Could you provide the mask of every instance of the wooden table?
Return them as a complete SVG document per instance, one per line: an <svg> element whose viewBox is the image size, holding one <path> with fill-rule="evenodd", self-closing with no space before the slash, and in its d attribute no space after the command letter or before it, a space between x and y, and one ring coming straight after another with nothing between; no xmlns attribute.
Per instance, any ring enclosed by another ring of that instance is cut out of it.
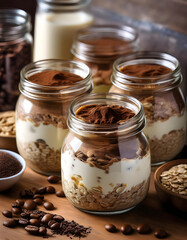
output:
<svg viewBox="0 0 187 240"><path fill-rule="evenodd" d="M75 208L64 198L59 198L54 194L45 196L46 200L52 201L56 208L52 213L56 213L62 215L67 220L74 220L80 224L92 227L92 232L85 239L92 240L125 240L123 239L132 240L156 240L153 233L146 235L141 235L135 232L134 235L126 236L119 232L117 233L110 233L105 230L104 226L108 223L113 223L119 228L124 223L128 223L135 227L141 223L148 223L154 229L163 228L171 235L166 239L179 240L184 240L187 236L187 222L184 215L177 215L176 213L167 211L162 206L156 194L154 186L153 175L152 171L151 178L151 182L149 192L147 198L138 206L129 212L120 215L112 216L98 216L84 213ZM0 194L0 211L11 209L11 203L18 198L20 190L26 189L34 187L38 187L50 185L48 182L46 177L38 174L27 168L21 180L11 189ZM23 228L19 227L12 229L4 227L2 224L6 218L0 213L0 240L21 240L25 239L29 240L34 239L42 239L42 237L33 236L28 234ZM69 239L69 237L57 235L56 236L48 239ZM58 190L62 189L60 184L55 184L53 186ZM40 210L44 210L43 207L39 207Z"/></svg>

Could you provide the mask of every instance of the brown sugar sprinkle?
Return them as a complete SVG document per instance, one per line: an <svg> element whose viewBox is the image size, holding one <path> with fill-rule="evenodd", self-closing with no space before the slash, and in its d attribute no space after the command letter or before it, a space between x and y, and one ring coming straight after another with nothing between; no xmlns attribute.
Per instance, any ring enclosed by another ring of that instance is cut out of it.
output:
<svg viewBox="0 0 187 240"><path fill-rule="evenodd" d="M134 116L135 114L134 112L127 108L117 105L87 105L80 107L76 112L76 117L79 118L84 121L91 124L119 124L128 120Z"/></svg>

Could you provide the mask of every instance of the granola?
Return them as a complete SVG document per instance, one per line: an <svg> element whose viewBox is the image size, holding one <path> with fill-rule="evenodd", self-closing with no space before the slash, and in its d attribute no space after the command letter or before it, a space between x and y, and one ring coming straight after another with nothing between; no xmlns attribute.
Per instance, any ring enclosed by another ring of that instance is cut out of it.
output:
<svg viewBox="0 0 187 240"><path fill-rule="evenodd" d="M16 132L15 125L15 112L13 111L7 111L9 112L4 112L0 113L0 135L3 136L15 136Z"/></svg>

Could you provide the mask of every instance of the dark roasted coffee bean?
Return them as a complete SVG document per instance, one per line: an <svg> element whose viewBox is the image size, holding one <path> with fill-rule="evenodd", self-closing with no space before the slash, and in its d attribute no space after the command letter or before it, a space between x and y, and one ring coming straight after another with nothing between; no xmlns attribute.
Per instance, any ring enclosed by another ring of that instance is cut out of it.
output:
<svg viewBox="0 0 187 240"><path fill-rule="evenodd" d="M123 234L128 235L132 234L133 232L133 227L132 229L131 225L127 224L123 224L125 225L122 225L120 229Z"/></svg>
<svg viewBox="0 0 187 240"><path fill-rule="evenodd" d="M33 187L31 190L33 193L33 195L37 194L37 188Z"/></svg>
<svg viewBox="0 0 187 240"><path fill-rule="evenodd" d="M35 219L39 219L40 218L40 214L35 213L31 213L30 216L30 218Z"/></svg>
<svg viewBox="0 0 187 240"><path fill-rule="evenodd" d="M53 223L50 227L50 229L55 230L59 229L60 225L57 221L56 223Z"/></svg>
<svg viewBox="0 0 187 240"><path fill-rule="evenodd" d="M43 204L46 209L49 210L53 210L54 209L54 205L50 202L44 202L44 204Z"/></svg>
<svg viewBox="0 0 187 240"><path fill-rule="evenodd" d="M44 198L44 196L40 194L35 194L33 197L33 199L39 198L43 200Z"/></svg>
<svg viewBox="0 0 187 240"><path fill-rule="evenodd" d="M49 227L55 223L57 222L54 220L50 220L48 223L48 227Z"/></svg>
<svg viewBox="0 0 187 240"><path fill-rule="evenodd" d="M19 220L19 224L22 225L26 226L27 225L29 224L29 220L25 218L20 218Z"/></svg>
<svg viewBox="0 0 187 240"><path fill-rule="evenodd" d="M105 228L107 231L112 233L117 232L117 229L115 225L111 224L107 224L106 226L105 224Z"/></svg>
<svg viewBox="0 0 187 240"><path fill-rule="evenodd" d="M30 214L28 213L23 212L19 215L21 215L21 217L26 219L30 218Z"/></svg>
<svg viewBox="0 0 187 240"><path fill-rule="evenodd" d="M9 218L12 218L12 212L7 210L3 210L5 211L2 211L2 213L5 217Z"/></svg>
<svg viewBox="0 0 187 240"><path fill-rule="evenodd" d="M13 219L9 219L11 220L5 220L3 223L3 225L10 228L14 228L17 224L15 220Z"/></svg>
<svg viewBox="0 0 187 240"><path fill-rule="evenodd" d="M32 190L28 189L27 191L27 189L20 192L21 199L22 198L32 198L34 194Z"/></svg>
<svg viewBox="0 0 187 240"><path fill-rule="evenodd" d="M61 222L65 219L63 217L59 215L55 215L54 217L53 215L53 219L58 222Z"/></svg>
<svg viewBox="0 0 187 240"><path fill-rule="evenodd" d="M15 208L19 208L19 205L15 202L14 202L10 205L14 208L15 206Z"/></svg>
<svg viewBox="0 0 187 240"><path fill-rule="evenodd" d="M166 231L162 229L158 229L160 230L156 230L154 233L155 237L161 239L166 238L168 235Z"/></svg>
<svg viewBox="0 0 187 240"><path fill-rule="evenodd" d="M48 177L48 182L51 183L58 183L60 179L60 177L59 176L55 176L53 175Z"/></svg>
<svg viewBox="0 0 187 240"><path fill-rule="evenodd" d="M39 194L45 194L46 192L46 187L42 187L38 189L37 189L36 193Z"/></svg>
<svg viewBox="0 0 187 240"><path fill-rule="evenodd" d="M18 199L17 198L16 203L18 207L22 207L24 204L24 200L22 199Z"/></svg>
<svg viewBox="0 0 187 240"><path fill-rule="evenodd" d="M46 187L46 193L53 194L51 193L55 193L55 188L53 186L50 186Z"/></svg>
<svg viewBox="0 0 187 240"><path fill-rule="evenodd" d="M36 198L32 200L38 205L41 205L43 202L44 201L40 198Z"/></svg>
<svg viewBox="0 0 187 240"><path fill-rule="evenodd" d="M147 224L139 224L141 225L137 226L137 232L141 234L147 234L151 232L151 229L149 225Z"/></svg>
<svg viewBox="0 0 187 240"><path fill-rule="evenodd" d="M36 203L32 200L26 200L23 206L25 209L30 210L35 210L36 206Z"/></svg>
<svg viewBox="0 0 187 240"><path fill-rule="evenodd" d="M36 226L40 226L40 220L36 219L30 219L30 224Z"/></svg>
<svg viewBox="0 0 187 240"><path fill-rule="evenodd" d="M61 190L62 191L57 191L56 194L56 196L61 197L65 197L65 195L63 191Z"/></svg>
<svg viewBox="0 0 187 240"><path fill-rule="evenodd" d="M47 214L43 216L41 220L42 223L44 224L48 224L48 223L53 217L53 215L51 214Z"/></svg>
<svg viewBox="0 0 187 240"><path fill-rule="evenodd" d="M47 231L47 229L46 228L42 226L42 227L39 228L39 235L44 236L46 235Z"/></svg>
<svg viewBox="0 0 187 240"><path fill-rule="evenodd" d="M34 235L38 235L39 233L39 228L36 226L31 225L27 225L25 228L25 230L29 233Z"/></svg>
<svg viewBox="0 0 187 240"><path fill-rule="evenodd" d="M21 213L21 209L16 207L14 207L13 206L12 211L15 215L20 215Z"/></svg>

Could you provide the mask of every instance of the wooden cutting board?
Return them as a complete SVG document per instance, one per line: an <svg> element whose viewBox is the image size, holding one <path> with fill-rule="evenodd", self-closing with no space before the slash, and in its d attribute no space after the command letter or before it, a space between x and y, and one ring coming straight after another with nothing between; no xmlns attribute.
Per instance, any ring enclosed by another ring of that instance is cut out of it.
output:
<svg viewBox="0 0 187 240"><path fill-rule="evenodd" d="M136 232L130 236L126 236L119 232L117 233L110 233L105 230L104 226L108 223L113 223L119 228L124 223L128 223L135 227L141 223L147 223L154 229L163 228L171 235L166 239L177 240L184 240L187 236L187 222L184 215L179 215L174 212L167 211L162 206L156 194L154 186L153 175L152 171L151 178L151 182L149 192L147 198L138 206L129 212L120 215L112 216L98 216L84 213L75 208L64 198L59 198L54 194L45 196L45 199L49 200L55 205L56 209L50 212L62 215L67 220L73 220L87 227L92 226L92 232L87 237L82 239L95 240L151 240L156 238L153 233L146 235L141 235ZM38 174L27 168L21 180L11 189L0 194L0 211L11 209L11 203L17 199L21 190L36 187L48 186L49 184L46 177ZM12 229L4 227L2 222L6 219L0 212L0 240L19 240L44 239L41 237L29 235L23 228L19 227ZM69 237L57 235L48 239L69 239ZM62 189L60 184L52 184L58 190ZM43 207L38 208L45 211ZM77 237L72 239L78 239Z"/></svg>

